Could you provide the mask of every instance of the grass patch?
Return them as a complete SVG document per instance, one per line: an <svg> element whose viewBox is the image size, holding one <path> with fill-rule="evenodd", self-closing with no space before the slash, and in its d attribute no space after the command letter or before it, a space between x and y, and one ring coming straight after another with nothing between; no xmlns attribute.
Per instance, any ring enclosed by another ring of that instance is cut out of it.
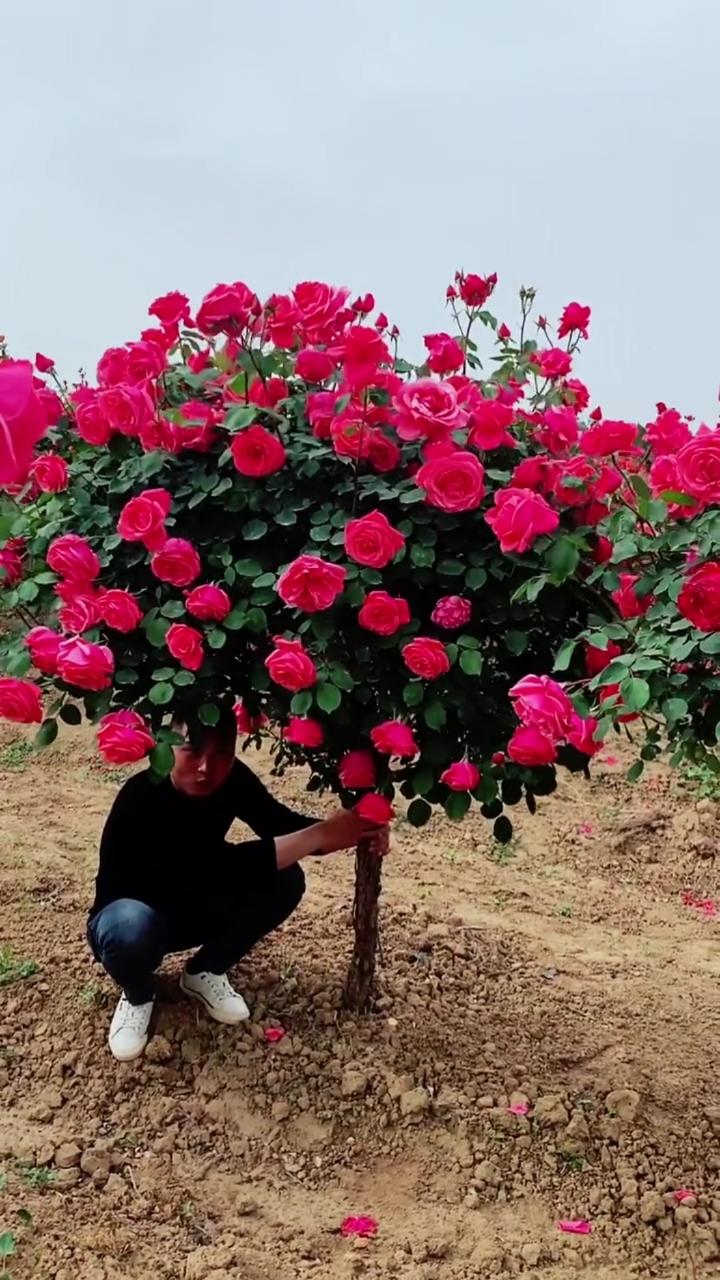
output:
<svg viewBox="0 0 720 1280"><path fill-rule="evenodd" d="M0 950L0 987L26 980L38 973L39 969L38 963L31 959L24 959L15 957L11 949L3 946Z"/></svg>
<svg viewBox="0 0 720 1280"><path fill-rule="evenodd" d="M21 772L25 770L34 752L33 744L28 740L23 738L17 738L6 744L0 751L0 768L10 771Z"/></svg>

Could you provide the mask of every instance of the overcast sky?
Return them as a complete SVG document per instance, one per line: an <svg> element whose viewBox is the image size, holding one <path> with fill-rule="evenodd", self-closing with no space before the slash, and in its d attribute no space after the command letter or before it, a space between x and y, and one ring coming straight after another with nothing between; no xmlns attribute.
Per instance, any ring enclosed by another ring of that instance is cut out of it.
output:
<svg viewBox="0 0 720 1280"><path fill-rule="evenodd" d="M149 301L170 288L182 288L195 300L220 280L244 279L262 295L314 278L371 291L403 333L406 354L419 355L422 334L445 328L444 289L456 268L500 274L497 308L513 326L519 285L537 286L543 311L554 318L570 299L593 306L591 338L577 367L608 415L646 420L658 398L714 423L720 367L718 268L720 97L717 78L720 14L718 0L538 0L488 4L486 0L234 0L0 0L0 118L2 122L0 325L17 355L45 351L68 374L93 365L104 348L138 336Z"/></svg>

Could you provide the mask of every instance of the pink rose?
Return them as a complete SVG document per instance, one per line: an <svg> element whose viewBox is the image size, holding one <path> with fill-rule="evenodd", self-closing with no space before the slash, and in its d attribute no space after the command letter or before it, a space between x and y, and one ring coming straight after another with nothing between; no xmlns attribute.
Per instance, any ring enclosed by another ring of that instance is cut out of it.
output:
<svg viewBox="0 0 720 1280"><path fill-rule="evenodd" d="M131 385L116 385L100 392L97 403L99 413L111 429L132 437L138 436L152 419L154 412L153 405L147 392L142 387Z"/></svg>
<svg viewBox="0 0 720 1280"><path fill-rule="evenodd" d="M38 456L31 465L29 474L41 491L48 493L55 493L65 490L68 485L68 466L64 459L56 454L48 452Z"/></svg>
<svg viewBox="0 0 720 1280"><path fill-rule="evenodd" d="M159 551L165 544L167 540L165 521L169 512L172 500L171 493L162 489L152 489L140 494L130 499L123 507L117 525L117 532L123 540L142 542L150 552Z"/></svg>
<svg viewBox="0 0 720 1280"><path fill-rule="evenodd" d="M151 568L157 578L178 587L189 586L200 574L202 568L198 553L191 543L181 538L168 538L161 550L152 555Z"/></svg>
<svg viewBox="0 0 720 1280"><path fill-rule="evenodd" d="M293 291L292 297L297 311L297 324L306 344L328 343L336 336L343 318L350 291L344 288L339 288L322 283L306 281L298 284Z"/></svg>
<svg viewBox="0 0 720 1280"><path fill-rule="evenodd" d="M473 791L479 784L481 780L481 774L475 765L466 760L451 764L441 775L440 781L446 784L452 791Z"/></svg>
<svg viewBox="0 0 720 1280"><path fill-rule="evenodd" d="M349 751L341 760L338 769L338 774L341 785L348 790L356 790L373 787L376 782L376 772L375 761L371 752L364 750Z"/></svg>
<svg viewBox="0 0 720 1280"><path fill-rule="evenodd" d="M322 725L318 722L310 718L292 717L283 732L284 740L298 746L309 748L317 748L322 745L324 737Z"/></svg>
<svg viewBox="0 0 720 1280"><path fill-rule="evenodd" d="M172 291L155 299L148 308L148 314L157 318L162 326L170 328L182 324L187 325L190 321L189 297L178 291Z"/></svg>
<svg viewBox="0 0 720 1280"><path fill-rule="evenodd" d="M599 674L617 657L621 655L623 649L613 641L609 640L605 649L588 644L585 648L585 663L587 674L591 678Z"/></svg>
<svg viewBox="0 0 720 1280"><path fill-rule="evenodd" d="M378 634L386 636L394 634L400 627L409 623L411 619L409 604L402 597L391 597L386 591L378 590L367 594L358 615L358 621L361 626Z"/></svg>
<svg viewBox="0 0 720 1280"><path fill-rule="evenodd" d="M437 625L447 630L457 629L469 623L472 611L472 606L470 601L459 596L448 596L439 599L431 615L431 620Z"/></svg>
<svg viewBox="0 0 720 1280"><path fill-rule="evenodd" d="M7 677L1 677L0 682L0 719L6 720L18 723L41 723L43 718L40 688L29 681Z"/></svg>
<svg viewBox="0 0 720 1280"><path fill-rule="evenodd" d="M720 503L720 430L705 434L693 436L677 453L677 470L680 492L696 498L704 505Z"/></svg>
<svg viewBox="0 0 720 1280"><path fill-rule="evenodd" d="M348 521L345 527L344 543L346 552L351 559L364 566L375 568L381 568L388 564L405 546L405 537L392 526L385 515L376 510L363 517Z"/></svg>
<svg viewBox="0 0 720 1280"><path fill-rule="evenodd" d="M186 594L186 610L192 615L201 620L223 622L232 609L230 598L224 589L214 584L202 584Z"/></svg>
<svg viewBox="0 0 720 1280"><path fill-rule="evenodd" d="M86 586L96 578L100 571L100 564L97 556L85 539L72 533L59 536L51 543L46 556L46 560L49 568L70 583L75 583L78 587Z"/></svg>
<svg viewBox="0 0 720 1280"><path fill-rule="evenodd" d="M128 344L127 353L126 375L128 383L134 386L141 386L158 377L166 367L167 357L164 348L157 341L140 341Z"/></svg>
<svg viewBox="0 0 720 1280"><path fill-rule="evenodd" d="M58 653L62 638L58 633L46 626L35 626L26 635L23 642L29 651L32 662L36 669L44 674L51 675L56 674L58 662Z"/></svg>
<svg viewBox="0 0 720 1280"><path fill-rule="evenodd" d="M100 617L97 595L81 591L74 591L65 597L66 602L58 613L58 618L64 632L75 634L81 633L95 627Z"/></svg>
<svg viewBox="0 0 720 1280"><path fill-rule="evenodd" d="M392 400L398 436L403 440L412 441L421 439L430 441L445 440L455 431L465 426L468 420L468 414L460 405L457 391L449 382L428 378L421 378L403 385Z"/></svg>
<svg viewBox="0 0 720 1280"><path fill-rule="evenodd" d="M619 588L610 594L615 603L622 618L629 619L642 616L646 612L653 602L653 597L649 595L639 598L635 591L635 585L640 579L640 575L628 573L619 573Z"/></svg>
<svg viewBox="0 0 720 1280"><path fill-rule="evenodd" d="M343 590L347 571L339 565L330 563L311 555L301 555L288 566L277 581L276 590L282 601L289 606L310 613L330 608Z"/></svg>
<svg viewBox="0 0 720 1280"><path fill-rule="evenodd" d="M410 671L414 674L424 679L435 679L450 670L450 663L445 646L439 640L423 637L418 637L406 644L402 651L403 660Z"/></svg>
<svg viewBox="0 0 720 1280"><path fill-rule="evenodd" d="M402 722L390 720L383 723L372 729L370 736L374 746L380 752L389 756L406 757L416 756L419 750L411 728Z"/></svg>
<svg viewBox="0 0 720 1280"><path fill-rule="evenodd" d="M577 331L583 338L588 339L588 329L591 313L591 308L575 302L571 302L564 307L558 328L558 338L561 339Z"/></svg>
<svg viewBox="0 0 720 1280"><path fill-rule="evenodd" d="M107 763L115 765L127 765L136 763L145 757L156 745L149 727L139 714L131 710L121 710L107 714L101 719L97 734L97 741L101 754Z"/></svg>
<svg viewBox="0 0 720 1280"><path fill-rule="evenodd" d="M203 636L201 632L195 628L181 623L173 623L169 628L166 635L165 642L172 656L178 660L183 667L192 671L198 671L204 662L204 653L202 645Z"/></svg>
<svg viewBox="0 0 720 1280"><path fill-rule="evenodd" d="M111 348L106 350L100 358L97 367L97 382L103 388L117 385L125 380L127 368L127 348Z"/></svg>
<svg viewBox="0 0 720 1280"><path fill-rule="evenodd" d="M460 297L467 307L474 308L483 307L494 290L497 283L497 273L492 273L485 278L475 273L458 273L455 278L459 286ZM447 296L456 296L453 290L453 294Z"/></svg>
<svg viewBox="0 0 720 1280"><path fill-rule="evenodd" d="M310 383L321 383L331 376L335 368L335 360L325 351L321 351L308 348L304 348L297 354L295 366L295 375Z"/></svg>
<svg viewBox="0 0 720 1280"><path fill-rule="evenodd" d="M30 361L18 361L5 359L0 362L0 487L11 485L24 485L27 479L34 449L47 430L47 417L34 386L33 366Z"/></svg>
<svg viewBox="0 0 720 1280"><path fill-rule="evenodd" d="M547 379L555 379L567 376L570 372L572 367L572 358L567 352L559 348L552 348L535 352L530 358L530 362L538 368L542 376Z"/></svg>
<svg viewBox="0 0 720 1280"><path fill-rule="evenodd" d="M471 417L471 427L468 442L480 450L491 450L506 446L511 447L516 443L507 431L513 423L516 415L513 406L505 404L495 398L481 398L474 402Z"/></svg>
<svg viewBox="0 0 720 1280"><path fill-rule="evenodd" d="M524 677L509 690L509 697L513 700L515 713L522 724L535 727L547 738L554 742L564 739L568 730L573 723L576 712L570 699L561 686L548 676L529 675Z"/></svg>
<svg viewBox="0 0 720 1280"><path fill-rule="evenodd" d="M205 335L214 336L220 333L235 334L246 328L251 316L259 315L260 305L256 295L242 281L231 284L219 284L207 293L202 301L196 317L196 326Z"/></svg>
<svg viewBox="0 0 720 1280"><path fill-rule="evenodd" d="M535 727L529 725L518 727L508 744L508 754L515 763L529 767L535 767L554 762L557 758L556 746Z"/></svg>
<svg viewBox="0 0 720 1280"><path fill-rule="evenodd" d="M101 592L97 599L97 604L100 616L103 622L112 629L122 633L128 633L137 628L143 617L142 611L137 600L133 594L127 590L116 588L107 590Z"/></svg>
<svg viewBox="0 0 720 1280"><path fill-rule="evenodd" d="M584 718L576 713L567 732L567 742L578 750L589 756L595 755L601 748L603 744L594 740L598 725L597 718L591 716Z"/></svg>
<svg viewBox="0 0 720 1280"><path fill-rule="evenodd" d="M65 683L77 688L98 692L110 686L114 669L114 659L111 650L106 646L98 645L77 637L70 637L61 641L58 652L58 674Z"/></svg>
<svg viewBox="0 0 720 1280"><path fill-rule="evenodd" d="M416 485L425 491L428 503L450 513L461 512L477 508L481 503L485 494L484 473L483 466L475 455L465 450L457 450L449 454L432 457L421 466L415 477Z"/></svg>
<svg viewBox="0 0 720 1280"><path fill-rule="evenodd" d="M19 540L11 540L0 551L0 588L14 586L22 579L23 565L21 550L24 551L24 544Z"/></svg>
<svg viewBox="0 0 720 1280"><path fill-rule="evenodd" d="M111 424L102 416L98 401L98 393L87 388L82 388L87 394L79 401L76 392L73 396L73 401L75 408L75 422L79 436L87 443L96 447L101 447L107 444L110 439L112 432Z"/></svg>
<svg viewBox="0 0 720 1280"><path fill-rule="evenodd" d="M273 682L294 693L313 686L317 679L317 672L314 664L300 640L294 639L290 640L277 636L274 641L275 647L264 663Z"/></svg>
<svg viewBox="0 0 720 1280"><path fill-rule="evenodd" d="M530 489L520 488L509 488L495 491L494 501L495 505L484 517L499 540L502 552L521 554L529 548L538 536L553 533L560 523L558 513L553 510L542 496Z"/></svg>
<svg viewBox="0 0 720 1280"><path fill-rule="evenodd" d="M463 366L465 359L465 355L457 340L447 333L424 335L424 344L429 354L427 360L428 368L434 373L441 375L455 372Z"/></svg>
<svg viewBox="0 0 720 1280"><path fill-rule="evenodd" d="M391 802L385 797L379 794L371 793L362 797L354 806L355 811L364 819L381 826L386 826L396 816Z"/></svg>
<svg viewBox="0 0 720 1280"><path fill-rule="evenodd" d="M396 468L401 460L401 453L397 444L386 436L384 432L378 428L372 427L368 433L368 459L372 467L377 471L384 474Z"/></svg>
<svg viewBox="0 0 720 1280"><path fill-rule="evenodd" d="M234 464L240 474L256 478L262 478L279 470L286 462L286 452L283 444L279 437L260 425L254 425L244 429L233 437L230 449Z"/></svg>
<svg viewBox="0 0 720 1280"><path fill-rule="evenodd" d="M269 722L264 714L252 715L242 702L238 701L233 708L239 733L246 735L255 734Z"/></svg>
<svg viewBox="0 0 720 1280"><path fill-rule="evenodd" d="M35 355L35 366L39 374L44 374L50 372L55 368L55 361L39 352Z"/></svg>

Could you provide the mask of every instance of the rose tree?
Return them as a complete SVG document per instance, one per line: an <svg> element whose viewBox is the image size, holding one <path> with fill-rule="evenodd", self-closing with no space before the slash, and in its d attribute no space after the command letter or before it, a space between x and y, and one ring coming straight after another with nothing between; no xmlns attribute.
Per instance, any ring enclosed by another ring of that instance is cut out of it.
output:
<svg viewBox="0 0 720 1280"><path fill-rule="evenodd" d="M6 492L0 539L4 603L22 622L3 642L0 717L39 724L38 742L51 743L61 722L94 721L105 761L129 765L147 756L158 778L171 769L174 714L212 725L229 699L248 742L270 731L277 770L299 760L310 766L309 790L329 789L380 822L388 821L398 791L408 802L407 821L421 828L438 805L458 821L477 803L501 842L513 836L505 807L554 791L556 762L584 770L610 727L639 716L647 732L645 759L659 752L662 725L684 750L697 751L720 720L720 701L705 657L720 648L720 561L714 561L720 454L713 435L691 437L687 422L662 406L648 429L604 419L572 372L573 356L587 332L589 309L573 303L565 309L553 344L546 321L537 321L543 345L527 336L533 291L521 291L521 324L515 336L485 309L496 279L459 273L447 294L456 334L427 335L425 363L416 367L397 357L396 334L368 296L351 302L348 291L308 281L263 303L245 284L218 285L192 318L187 297L171 293L152 303L153 328L100 358L96 385L63 386L50 360L0 362L0 481ZM357 1008L367 1004L373 976L381 870L362 847L357 853L356 940L347 996ZM487 340L494 374L483 377L477 331ZM568 674L562 687L550 677L554 668ZM684 563L691 547L698 567Z"/></svg>

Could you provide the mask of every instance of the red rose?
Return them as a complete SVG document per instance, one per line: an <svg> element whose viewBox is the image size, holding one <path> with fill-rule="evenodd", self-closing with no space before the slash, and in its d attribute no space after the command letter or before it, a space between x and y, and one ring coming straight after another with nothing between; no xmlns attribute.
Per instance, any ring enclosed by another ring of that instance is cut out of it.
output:
<svg viewBox="0 0 720 1280"><path fill-rule="evenodd" d="M456 629L467 624L471 616L472 606L470 601L458 596L449 596L439 599L431 615L431 620L437 625L445 629Z"/></svg>
<svg viewBox="0 0 720 1280"><path fill-rule="evenodd" d="M508 488L496 491L494 498L495 507L485 515L485 519L499 540L501 549L504 553L523 553L537 537L553 532L559 526L559 514L553 510L542 496L529 489L521 488Z"/></svg>
<svg viewBox="0 0 720 1280"><path fill-rule="evenodd" d="M23 563L22 556L17 547L9 542L0 551L0 587L13 587L21 580L23 571Z"/></svg>
<svg viewBox="0 0 720 1280"><path fill-rule="evenodd" d="M447 440L452 432L466 426L469 414L460 405L457 391L451 383L430 378L421 378L404 384L398 390L392 401L398 436L403 440L412 441L421 439L430 441Z"/></svg>
<svg viewBox="0 0 720 1280"><path fill-rule="evenodd" d="M316 612L330 608L338 596L343 592L346 570L338 565L330 563L311 555L301 555L287 567L278 580L276 586L277 593L285 604L308 613Z"/></svg>
<svg viewBox="0 0 720 1280"><path fill-rule="evenodd" d="M377 471L384 474L394 469L399 465L401 458L400 450L396 443L387 437L384 432L377 428L371 428L368 433L368 459L372 467Z"/></svg>
<svg viewBox="0 0 720 1280"><path fill-rule="evenodd" d="M571 355L557 347L533 353L530 358L530 362L537 367L544 378L553 379L564 377L571 372L572 364Z"/></svg>
<svg viewBox="0 0 720 1280"><path fill-rule="evenodd" d="M223 622L233 608L230 599L224 589L214 584L204 584L196 587L186 595L186 608L189 613L201 620Z"/></svg>
<svg viewBox="0 0 720 1280"><path fill-rule="evenodd" d="M73 634L81 633L90 629L96 625L100 617L97 597L86 592L74 593L68 596L64 605L59 611L58 616L63 631Z"/></svg>
<svg viewBox="0 0 720 1280"><path fill-rule="evenodd" d="M167 365L167 357L165 349L155 341L140 341L128 344L127 351L126 376L128 383L134 386L141 386L159 376Z"/></svg>
<svg viewBox="0 0 720 1280"><path fill-rule="evenodd" d="M338 769L338 774L341 785L348 790L356 790L373 787L376 782L376 769L373 755L368 750L356 750L348 752L341 760Z"/></svg>
<svg viewBox="0 0 720 1280"><path fill-rule="evenodd" d="M5 359L0 362L0 487L12 485L24 485L27 479L34 448L47 431L47 417L34 386L33 365L28 361L18 361Z"/></svg>
<svg viewBox="0 0 720 1280"><path fill-rule="evenodd" d="M338 399L337 393L333 391L321 391L308 394L305 409L307 418L312 428L315 438L326 439L330 438L332 424L335 414L335 405Z"/></svg>
<svg viewBox="0 0 720 1280"><path fill-rule="evenodd" d="M533 726L546 738L554 743L563 740L576 712L572 703L562 687L548 676L528 675L516 683L509 691L509 696L513 701L515 713L520 721L526 726Z"/></svg>
<svg viewBox="0 0 720 1280"><path fill-rule="evenodd" d="M233 437L231 448L231 453L236 469L243 475L254 477L263 477L278 471L286 462L286 452L284 446L279 438L260 425L253 425L243 430Z"/></svg>
<svg viewBox="0 0 720 1280"><path fill-rule="evenodd" d="M51 543L46 556L48 567L64 579L79 586L88 584L96 578L100 571L100 564L97 556L85 539L77 535L70 533L60 536Z"/></svg>
<svg viewBox="0 0 720 1280"><path fill-rule="evenodd" d="M387 721L372 729L370 736L374 746L380 753L398 757L411 757L418 754L419 749L414 737L412 729L401 721Z"/></svg>
<svg viewBox="0 0 720 1280"><path fill-rule="evenodd" d="M459 273L456 278L458 283L460 297L467 307L474 308L483 307L493 291L497 282L497 276L494 272L486 278L470 273L466 275Z"/></svg>
<svg viewBox="0 0 720 1280"><path fill-rule="evenodd" d="M418 637L407 644L402 651L403 660L410 671L414 674L425 679L434 679L450 670L450 662L444 645L436 639Z"/></svg>
<svg viewBox="0 0 720 1280"><path fill-rule="evenodd" d="M315 350L311 348L303 348L296 357L295 370L295 375L311 383L321 383L331 376L335 368L335 362L326 351Z"/></svg>
<svg viewBox="0 0 720 1280"><path fill-rule="evenodd" d="M645 442L651 445L656 458L668 455L676 455L682 447L693 439L688 423L684 421L676 410L663 408L658 410L658 416L654 422L648 424L645 431Z"/></svg>
<svg viewBox="0 0 720 1280"><path fill-rule="evenodd" d="M35 367L40 374L44 374L49 372L55 368L55 361L39 352L35 355Z"/></svg>
<svg viewBox="0 0 720 1280"><path fill-rule="evenodd" d="M26 635L23 642L28 649L33 664L42 674L53 675L57 673L58 653L62 638L58 633L45 626L35 626Z"/></svg>
<svg viewBox="0 0 720 1280"><path fill-rule="evenodd" d="M382 795L371 793L362 797L354 806L355 811L363 818L378 825L385 826L394 818L395 812L391 803Z"/></svg>
<svg viewBox="0 0 720 1280"><path fill-rule="evenodd" d="M190 323L189 297L178 291L172 291L167 294L160 296L153 301L148 309L149 314L157 318L164 327L173 327L182 324L186 325Z"/></svg>
<svg viewBox="0 0 720 1280"><path fill-rule="evenodd" d="M478 786L481 780L481 775L477 767L467 760L451 764L441 775L440 781L446 784L452 791L472 791Z"/></svg>
<svg viewBox="0 0 720 1280"><path fill-rule="evenodd" d="M102 387L116 386L125 380L127 368L127 348L110 348L103 353L97 365L97 383Z"/></svg>
<svg viewBox="0 0 720 1280"><path fill-rule="evenodd" d="M114 660L112 652L108 647L95 644L77 637L71 637L61 641L58 652L58 673L63 681L74 687L97 692L110 686L114 669Z"/></svg>
<svg viewBox="0 0 720 1280"><path fill-rule="evenodd" d="M475 455L463 450L457 450L450 454L431 458L421 466L415 477L416 484L426 492L426 501L444 511L453 513L476 509L485 496L484 469Z"/></svg>
<svg viewBox="0 0 720 1280"><path fill-rule="evenodd" d="M584 430L579 439L580 450L588 457L596 457L609 456L613 454L634 452L637 444L639 429L636 424L619 421L604 420Z"/></svg>
<svg viewBox="0 0 720 1280"><path fill-rule="evenodd" d="M371 591L365 598L358 615L358 621L364 628L385 636L392 635L402 626L410 622L411 618L409 606L406 600L400 597L391 597L386 591Z"/></svg>
<svg viewBox="0 0 720 1280"><path fill-rule="evenodd" d="M317 748L322 745L324 737L322 725L318 722L310 718L292 717L283 732L283 739L295 745L307 748Z"/></svg>
<svg viewBox="0 0 720 1280"><path fill-rule="evenodd" d="M558 338L561 339L575 332L579 332L583 338L588 339L588 327L591 315L591 308L573 301L564 308L558 327Z"/></svg>
<svg viewBox="0 0 720 1280"><path fill-rule="evenodd" d="M350 291L344 288L337 288L323 283L306 281L298 284L293 291L292 298L297 312L297 323L306 344L328 343L336 336L346 313L346 306Z"/></svg>
<svg viewBox="0 0 720 1280"><path fill-rule="evenodd" d="M598 720L592 716L583 718L576 713L567 732L567 742L578 750L588 756L593 756L601 749L602 743L595 741L595 736L598 726Z"/></svg>
<svg viewBox="0 0 720 1280"><path fill-rule="evenodd" d="M385 515L376 510L363 517L349 521L345 527L344 544L347 555L358 564L373 568L381 568L388 564L405 545L405 537L392 526Z"/></svg>
<svg viewBox="0 0 720 1280"><path fill-rule="evenodd" d="M267 408L273 408L290 394L287 382L283 378L272 376L264 380L257 376L250 385L249 396L250 403Z"/></svg>
<svg viewBox="0 0 720 1280"><path fill-rule="evenodd" d="M131 437L139 436L143 430L153 418L153 405L147 392L141 386L127 385L116 385L100 392L97 403L99 413L111 429Z"/></svg>
<svg viewBox="0 0 720 1280"><path fill-rule="evenodd" d="M542 447L555 456L564 454L577 443L580 434L577 414L574 408L566 406L551 406L542 415L542 427L534 433L534 437ZM536 466L543 461L536 457L523 459L516 471L533 462ZM514 474L514 482L520 484L525 482L516 479ZM531 483L528 487L537 487Z"/></svg>
<svg viewBox="0 0 720 1280"><path fill-rule="evenodd" d="M246 735L254 734L268 723L267 717L263 714L254 715L250 713L240 700L238 701L233 708L239 732Z"/></svg>
<svg viewBox="0 0 720 1280"><path fill-rule="evenodd" d="M678 611L699 630L707 632L720 632L720 561L708 561L692 571L686 579L677 599Z"/></svg>
<svg viewBox="0 0 720 1280"><path fill-rule="evenodd" d="M242 281L231 284L219 284L205 295L196 316L196 326L205 335L212 336L222 333L231 335L247 327L251 316L260 314L260 305L256 295Z"/></svg>
<svg viewBox="0 0 720 1280"><path fill-rule="evenodd" d="M201 564L199 555L191 543L181 538L168 538L162 549L153 555L151 561L151 568L156 577L175 586L182 587L190 585L201 573Z"/></svg>
<svg viewBox="0 0 720 1280"><path fill-rule="evenodd" d="M173 623L169 628L165 638L165 642L172 656L178 660L182 666L192 671L198 671L204 662L204 652L202 646L203 634L195 628L181 623Z"/></svg>
<svg viewBox="0 0 720 1280"><path fill-rule="evenodd" d="M508 754L515 763L529 767L535 767L554 762L557 758L557 752L554 744L535 727L529 725L518 727L508 744Z"/></svg>
<svg viewBox="0 0 720 1280"><path fill-rule="evenodd" d="M474 402L471 414L471 427L468 439L470 444L480 450L490 450L506 446L513 447L516 442L508 434L508 430L515 420L516 414L513 406L502 403L499 399L483 398Z"/></svg>
<svg viewBox="0 0 720 1280"><path fill-rule="evenodd" d="M635 585L640 579L640 575L622 572L619 576L620 587L610 594L615 603L622 618L629 619L642 616L648 609L653 602L653 597L648 595L639 599L635 591Z"/></svg>
<svg viewBox="0 0 720 1280"><path fill-rule="evenodd" d="M169 512L172 500L171 494L162 488L146 491L130 499L122 509L117 526L117 532L123 540L142 542L150 552L159 551L165 544L167 540L165 521Z"/></svg>
<svg viewBox="0 0 720 1280"><path fill-rule="evenodd" d="M135 597L128 590L120 589L110 589L101 592L97 599L97 604L100 616L105 624L112 629L122 633L128 633L137 628L143 617L142 611Z"/></svg>
<svg viewBox="0 0 720 1280"><path fill-rule="evenodd" d="M678 459L672 454L658 456L653 463L649 473L649 480L653 496L658 497L670 492L681 493L682 485L679 474ZM697 499L692 499L688 505L679 502L667 501L668 512L671 517L678 519L682 519L698 513L700 505Z"/></svg>
<svg viewBox="0 0 720 1280"><path fill-rule="evenodd" d="M40 455L35 459L30 468L30 475L41 491L48 493L55 493L65 490L68 485L68 469L67 464L63 458L53 453L45 453Z"/></svg>
<svg viewBox="0 0 720 1280"><path fill-rule="evenodd" d="M678 451L677 458L677 473L681 492L697 499L704 504L715 504L720 502L720 431L708 434L695 436Z"/></svg>
<svg viewBox="0 0 720 1280"><path fill-rule="evenodd" d="M265 661L265 665L272 680L282 687L294 693L313 686L317 679L317 672L314 664L300 640L278 637L274 640L275 648Z"/></svg>
<svg viewBox="0 0 720 1280"><path fill-rule="evenodd" d="M424 335L424 344L429 354L426 362L429 369L435 374L443 375L455 372L463 366L465 359L465 355L457 340L447 333Z"/></svg>
<svg viewBox="0 0 720 1280"><path fill-rule="evenodd" d="M96 447L101 447L107 444L112 434L112 426L103 416L100 410L98 393L84 388L89 394L78 402L76 396L73 397L75 408L75 422L79 436L87 443Z"/></svg>
<svg viewBox="0 0 720 1280"><path fill-rule="evenodd" d="M40 690L35 685L28 681L3 676L0 680L0 718L17 723L42 723L43 716Z"/></svg>
<svg viewBox="0 0 720 1280"><path fill-rule="evenodd" d="M133 764L144 758L155 746L154 739L147 724L139 714L131 710L121 710L107 714L101 719L97 734L98 747L107 764L124 765Z"/></svg>
<svg viewBox="0 0 720 1280"><path fill-rule="evenodd" d="M585 650L585 663L588 676L591 678L599 674L617 657L621 655L622 651L621 647L612 640L608 640L606 649L604 649L588 644Z"/></svg>
<svg viewBox="0 0 720 1280"><path fill-rule="evenodd" d="M375 384L378 378L381 365L391 365L393 360L392 354L381 335L374 329L361 325L353 325L346 330L340 343L332 348L332 353L338 355L342 360L342 372L344 384L355 392Z"/></svg>

